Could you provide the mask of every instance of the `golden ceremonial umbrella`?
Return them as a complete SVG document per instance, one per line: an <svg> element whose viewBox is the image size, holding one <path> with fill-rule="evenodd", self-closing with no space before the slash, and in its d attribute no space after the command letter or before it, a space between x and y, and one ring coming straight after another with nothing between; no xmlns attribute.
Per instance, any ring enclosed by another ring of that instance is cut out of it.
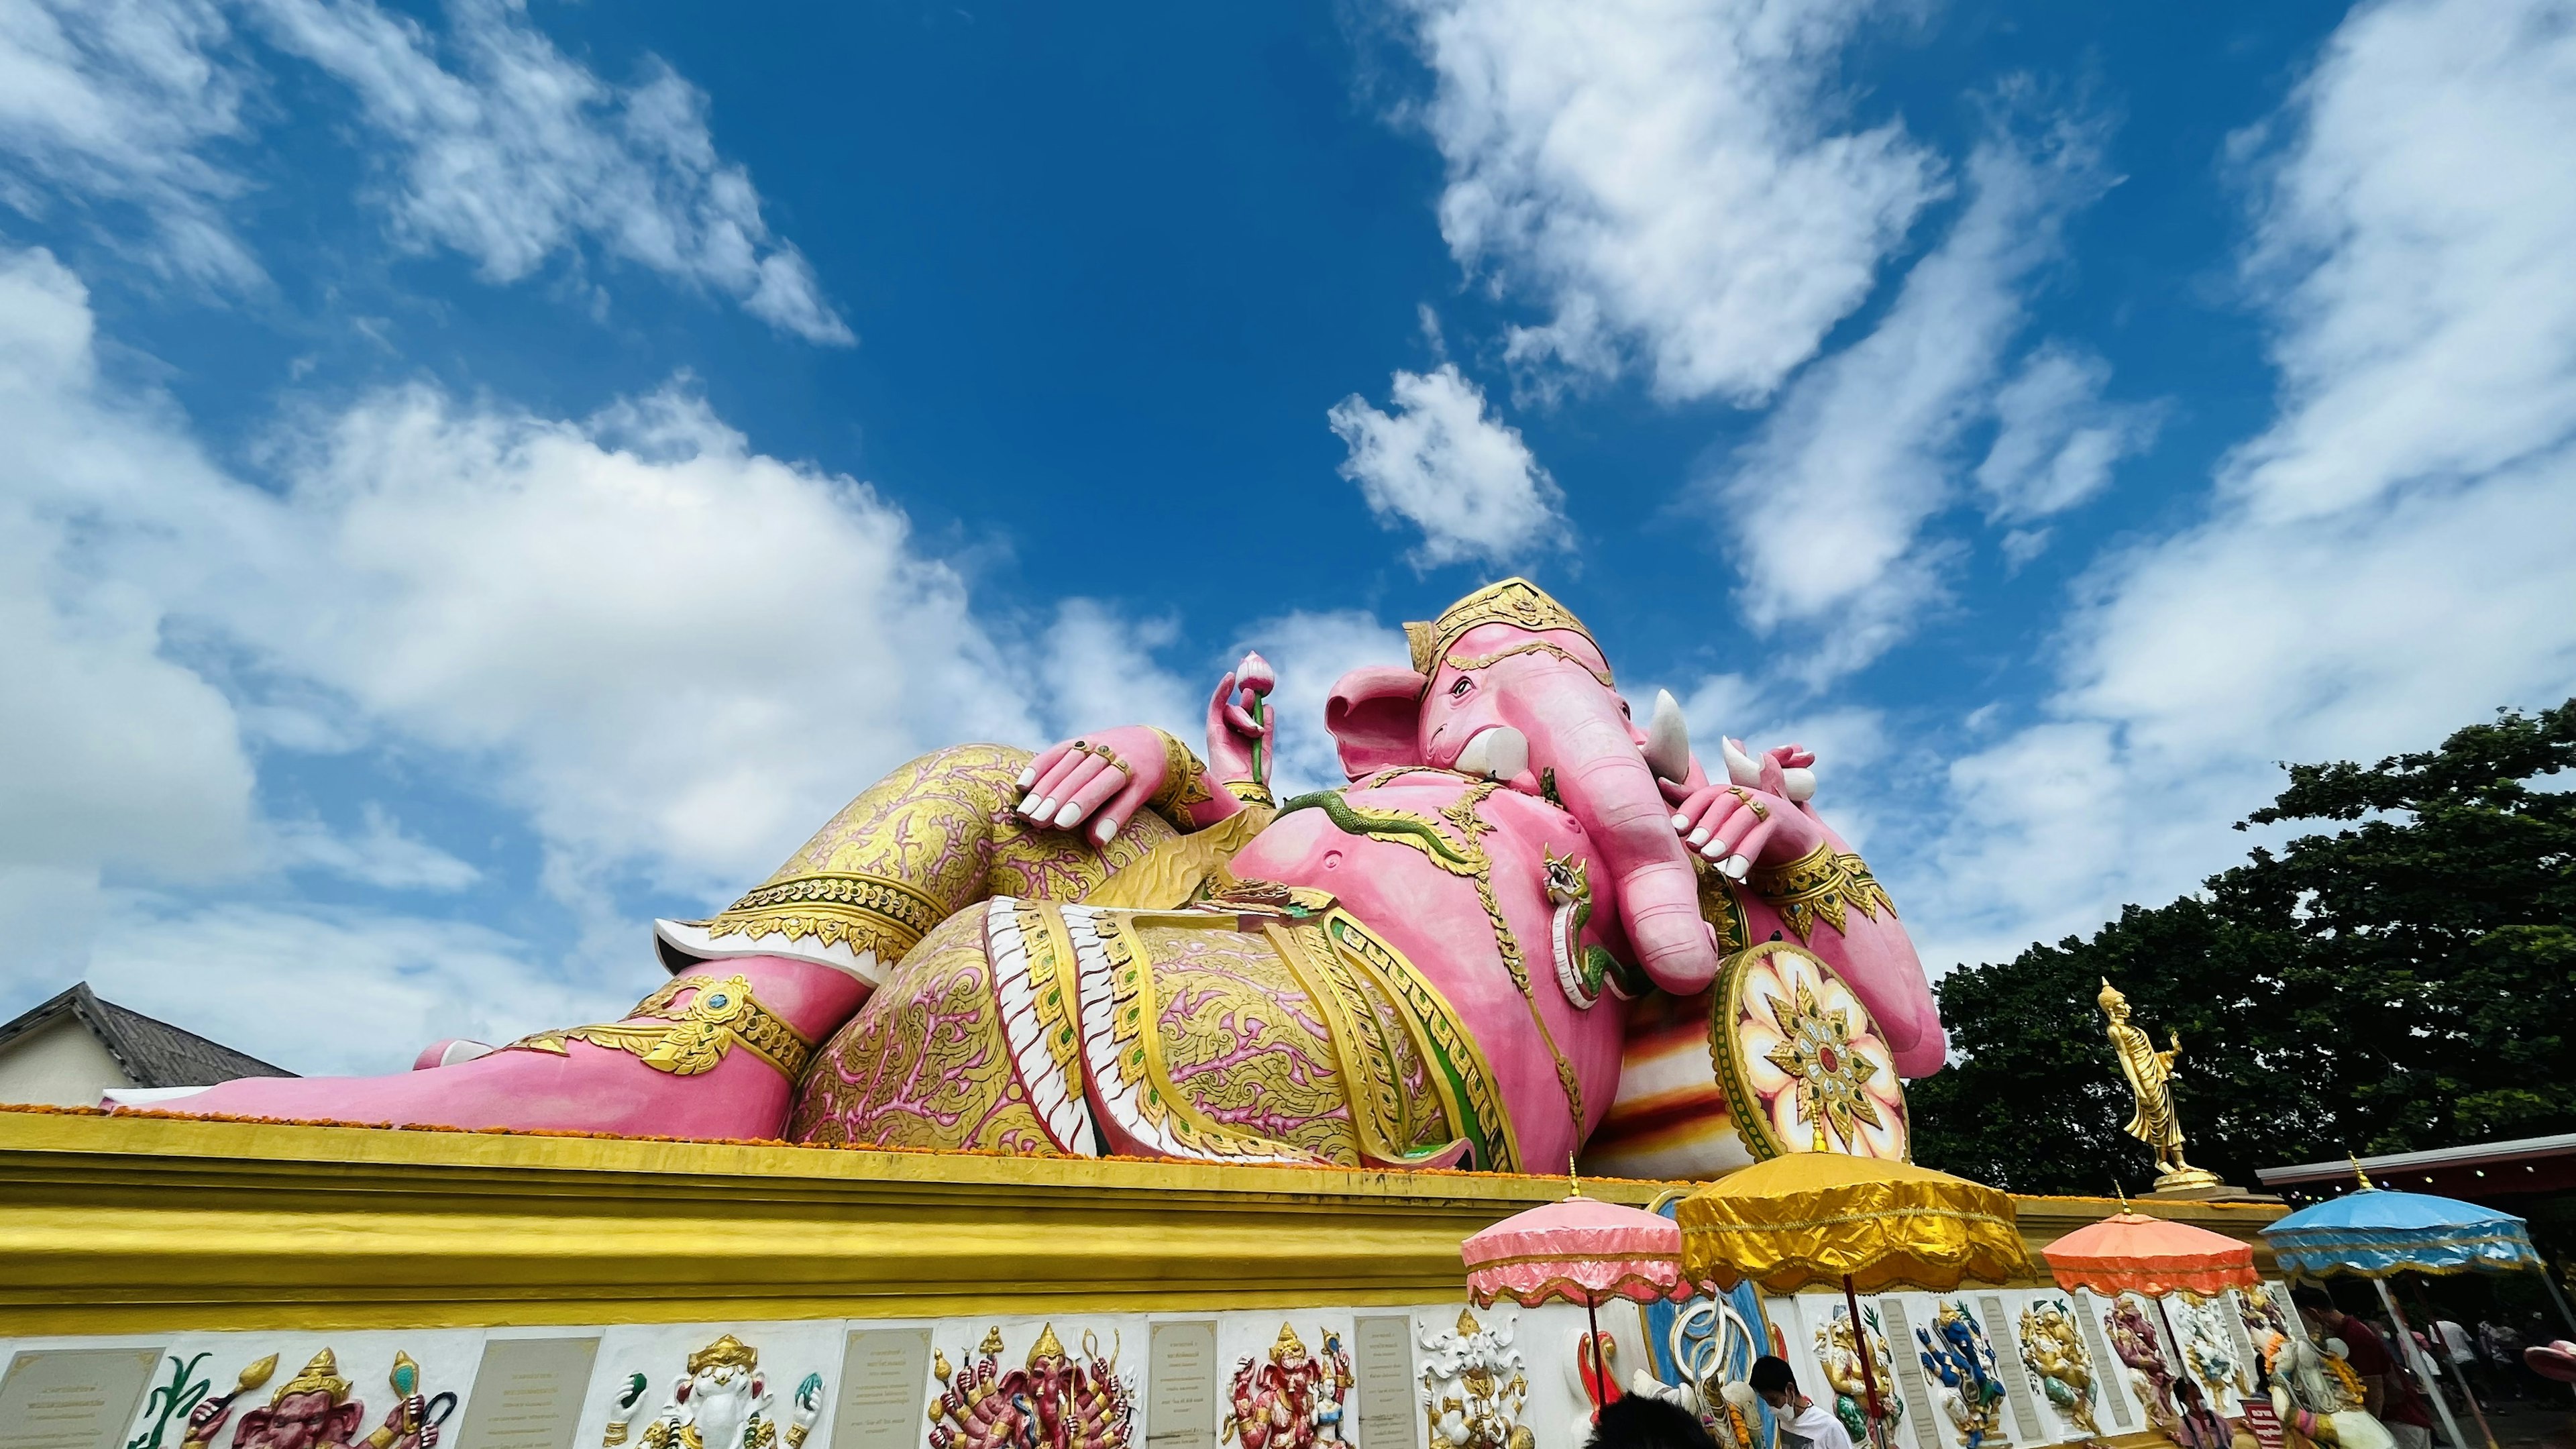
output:
<svg viewBox="0 0 2576 1449"><path fill-rule="evenodd" d="M1825 1152L1800 1152L1768 1159L1695 1191L1677 1205L1685 1275L1727 1289L1748 1278L1767 1292L1785 1295L1816 1284L1839 1282L1844 1290L1867 1397L1872 1438L1878 1435L1879 1393L1857 1294L1906 1287L1944 1293L1965 1281L1999 1282L2034 1273L2018 1231L2013 1199L1997 1189L1912 1164Z"/></svg>

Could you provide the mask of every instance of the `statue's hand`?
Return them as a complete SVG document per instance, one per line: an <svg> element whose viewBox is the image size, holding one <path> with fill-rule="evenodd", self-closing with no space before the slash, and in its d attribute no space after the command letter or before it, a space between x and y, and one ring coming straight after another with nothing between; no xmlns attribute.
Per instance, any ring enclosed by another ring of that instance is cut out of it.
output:
<svg viewBox="0 0 2576 1449"><path fill-rule="evenodd" d="M187 1431L184 1437L187 1442L201 1444L210 1443L229 1419L232 1401L235 1395L228 1394L203 1400L190 1413L187 1420Z"/></svg>
<svg viewBox="0 0 2576 1449"><path fill-rule="evenodd" d="M1211 779L1220 782L1251 782L1267 789L1273 761L1276 715L1266 702L1276 683L1275 671L1260 654L1247 652L1234 671L1225 676L1211 698L1207 713L1207 745Z"/></svg>
<svg viewBox="0 0 2576 1449"><path fill-rule="evenodd" d="M1090 733L1040 752L1022 774L1018 784L1026 792L1017 809L1022 818L1041 828L1074 829L1089 821L1088 836L1104 845L1163 787L1168 768L1163 734L1145 726L1124 726Z"/></svg>
<svg viewBox="0 0 2576 1449"><path fill-rule="evenodd" d="M1820 823L1779 790L1782 766L1768 756L1761 767L1762 785L1705 784L1692 791L1684 784L1663 782L1663 792L1676 808L1669 821L1688 846L1712 862L1727 879L1742 883L1756 866L1784 864L1808 854L1827 839Z"/></svg>

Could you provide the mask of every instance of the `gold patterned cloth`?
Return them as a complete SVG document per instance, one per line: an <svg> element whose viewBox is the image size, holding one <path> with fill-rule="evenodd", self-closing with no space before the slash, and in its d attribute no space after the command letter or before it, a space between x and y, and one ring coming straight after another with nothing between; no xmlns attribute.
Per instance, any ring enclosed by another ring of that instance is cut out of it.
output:
<svg viewBox="0 0 2576 1449"><path fill-rule="evenodd" d="M1943 1293L1965 1281L1998 1282L2036 1275L2018 1232L2014 1200L2001 1190L1911 1164L1824 1152L1798 1152L1770 1159L1695 1191L1677 1205L1686 1274L1728 1289L1749 1278L1766 1293L1786 1295L1811 1286L1841 1286L1847 1274L1858 1294L1906 1288Z"/></svg>
<svg viewBox="0 0 2576 1449"><path fill-rule="evenodd" d="M1451 1006L1414 966L1320 892L1238 882L1189 910L1120 909L1001 896L940 926L820 1053L791 1114L790 1137L801 1141L1088 1155L1115 1149L1201 1161L1330 1163L1347 1166L1451 1166L1517 1170L1518 1146L1490 1064Z"/></svg>
<svg viewBox="0 0 2576 1449"><path fill-rule="evenodd" d="M802 1078L816 1046L758 998L747 978L738 974L727 978L693 977L670 981L643 1000L621 1022L545 1031L519 1039L506 1047L567 1056L569 1039L630 1053L651 1069L686 1077L712 1071L734 1048L745 1050L784 1074L791 1082Z"/></svg>
<svg viewBox="0 0 2576 1449"><path fill-rule="evenodd" d="M1017 776L1033 757L1028 750L976 743L936 751L900 766L850 803L763 882L709 920L655 922L657 942L665 966L676 972L702 962L752 954L779 955L839 969L879 987L903 955L950 915L995 893L1077 901L1179 833L1160 816L1141 810L1106 847L1096 849L1077 833L1033 827L1017 816Z"/></svg>

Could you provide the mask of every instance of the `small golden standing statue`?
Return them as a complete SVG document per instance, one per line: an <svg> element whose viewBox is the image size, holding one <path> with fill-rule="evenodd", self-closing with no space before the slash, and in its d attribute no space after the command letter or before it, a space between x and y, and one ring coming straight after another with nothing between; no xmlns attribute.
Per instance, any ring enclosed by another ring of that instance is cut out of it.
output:
<svg viewBox="0 0 2576 1449"><path fill-rule="evenodd" d="M2107 1034L2137 1107L2125 1131L2147 1143L2155 1152L2159 1174L2153 1188L2158 1194L2201 1194L2223 1186L2215 1174L2190 1165L2183 1157L2184 1139L2171 1087L2174 1064L2182 1052L2177 1032L2169 1033L2170 1049L2159 1051L2145 1032L2130 1022L2126 998L2104 978L2097 1002L2107 1019Z"/></svg>

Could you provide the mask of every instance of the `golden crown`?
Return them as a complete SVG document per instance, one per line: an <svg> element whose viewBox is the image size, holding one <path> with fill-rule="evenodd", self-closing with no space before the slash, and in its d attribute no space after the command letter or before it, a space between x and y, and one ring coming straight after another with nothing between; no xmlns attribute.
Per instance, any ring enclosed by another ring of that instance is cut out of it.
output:
<svg viewBox="0 0 2576 1449"><path fill-rule="evenodd" d="M757 1370L758 1351L727 1333L706 1347L691 1354L686 1361L687 1370L692 1377L714 1367L729 1366L749 1371Z"/></svg>
<svg viewBox="0 0 2576 1449"><path fill-rule="evenodd" d="M1292 1359L1304 1359L1307 1355L1307 1349L1290 1324L1284 1322L1269 1357L1275 1362L1281 1362Z"/></svg>
<svg viewBox="0 0 2576 1449"><path fill-rule="evenodd" d="M1041 1334L1030 1350L1026 1365L1033 1369L1043 1362L1050 1360L1064 1360L1068 1358L1067 1352L1050 1324L1042 1327Z"/></svg>
<svg viewBox="0 0 2576 1449"><path fill-rule="evenodd" d="M345 1399L350 1386L347 1380L338 1376L335 1357L331 1348L325 1347L311 1359L300 1372L281 1387L272 1398L271 1407L280 1404L287 1396L315 1392L326 1392L335 1404Z"/></svg>
<svg viewBox="0 0 2576 1449"><path fill-rule="evenodd" d="M2124 1007L2126 1003L2125 996L2108 982L2106 978L2102 978L2102 989L2097 995L2097 1005L2107 1013L2115 1007Z"/></svg>
<svg viewBox="0 0 2576 1449"><path fill-rule="evenodd" d="M1456 1331L1461 1336L1472 1336L1480 1331L1480 1326L1470 1310L1462 1309L1456 1324Z"/></svg>
<svg viewBox="0 0 2576 1449"><path fill-rule="evenodd" d="M1529 631L1560 630L1576 633L1599 653L1598 643L1579 619L1556 600L1525 578L1511 577L1480 589L1456 601L1431 622L1407 622L1405 629L1415 671L1429 678L1452 645L1471 629L1485 623L1506 623Z"/></svg>

